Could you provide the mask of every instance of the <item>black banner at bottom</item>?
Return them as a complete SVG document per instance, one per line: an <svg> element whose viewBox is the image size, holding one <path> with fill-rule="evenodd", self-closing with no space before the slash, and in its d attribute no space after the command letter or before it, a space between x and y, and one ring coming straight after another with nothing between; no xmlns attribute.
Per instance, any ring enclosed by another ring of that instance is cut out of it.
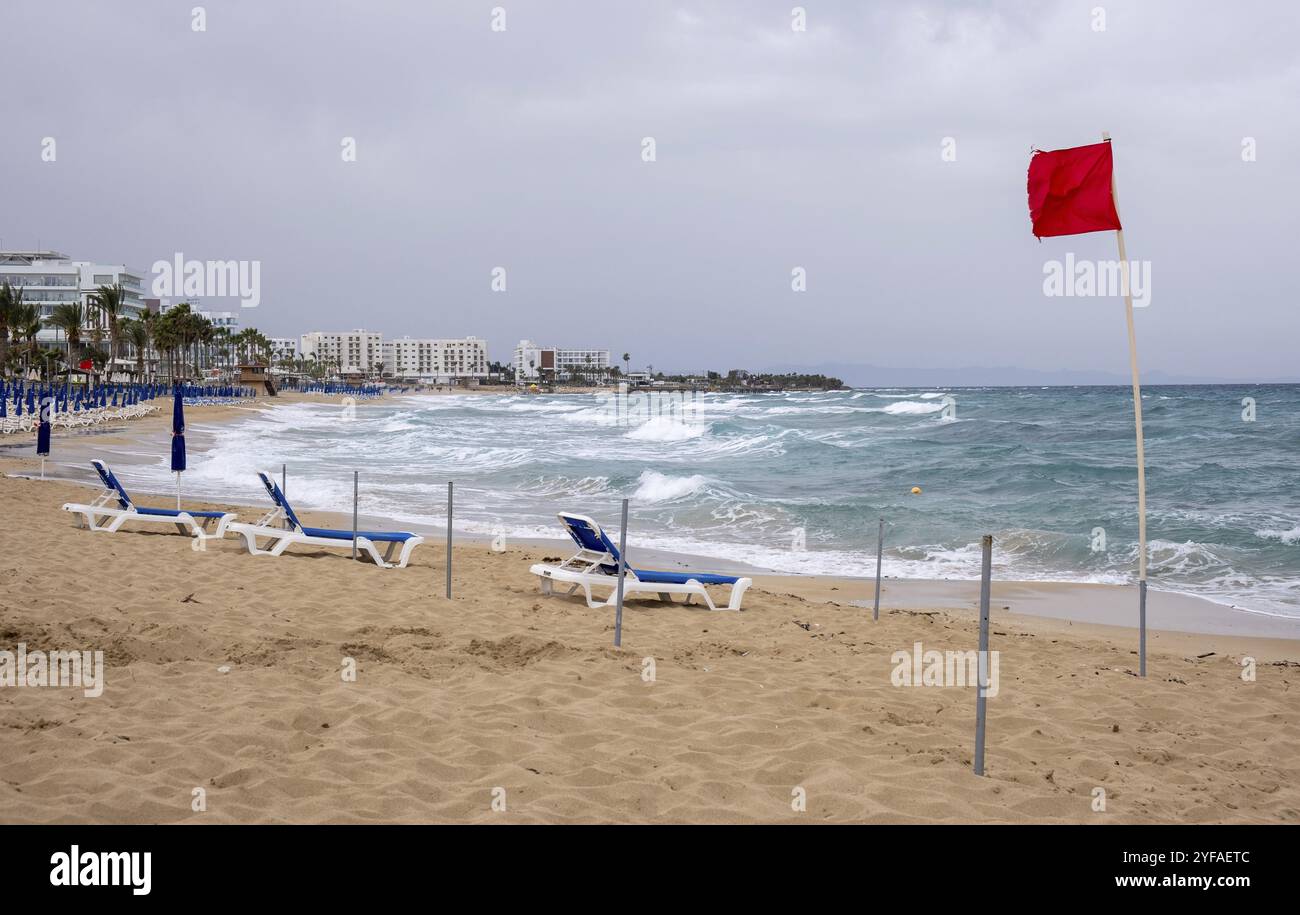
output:
<svg viewBox="0 0 1300 915"><path fill-rule="evenodd" d="M142 900L311 901L375 900L375 893L409 894L431 889L483 893L494 903L511 898L529 902L601 890L661 894L678 888L699 898L771 900L846 887L858 892L884 891L953 903L974 892L989 900L1042 899L1044 891L1061 893L1061 901L1102 894L1195 894L1229 903L1252 889L1279 891L1291 883L1283 873L1291 833L1280 827L1191 826L1105 827L992 826L847 826L821 827L653 826L458 827L454 826L0 826L6 901L12 903L33 896Z"/></svg>

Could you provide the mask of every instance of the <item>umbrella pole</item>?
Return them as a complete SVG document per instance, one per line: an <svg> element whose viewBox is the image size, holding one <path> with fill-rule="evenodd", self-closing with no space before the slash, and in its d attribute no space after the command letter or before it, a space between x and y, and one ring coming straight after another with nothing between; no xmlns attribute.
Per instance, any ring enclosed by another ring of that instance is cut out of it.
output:
<svg viewBox="0 0 1300 915"><path fill-rule="evenodd" d="M180 475L179 470L176 474L177 509L179 512L181 508Z"/></svg>

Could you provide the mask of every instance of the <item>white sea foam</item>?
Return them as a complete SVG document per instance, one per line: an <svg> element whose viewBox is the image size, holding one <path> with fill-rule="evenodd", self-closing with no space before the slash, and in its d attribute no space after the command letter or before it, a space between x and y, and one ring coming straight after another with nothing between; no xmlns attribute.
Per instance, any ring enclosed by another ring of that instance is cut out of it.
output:
<svg viewBox="0 0 1300 915"><path fill-rule="evenodd" d="M1221 568L1231 573L1231 567L1210 545L1189 541L1180 543L1159 539L1148 541L1149 565L1152 570L1164 575L1184 575L1205 572L1210 569ZM1136 548L1133 555L1136 559Z"/></svg>
<svg viewBox="0 0 1300 915"><path fill-rule="evenodd" d="M879 412L895 415L919 415L935 413L944 409L943 405L931 402L909 401L900 401L881 408Z"/></svg>
<svg viewBox="0 0 1300 915"><path fill-rule="evenodd" d="M653 504L682 499L700 491L706 484L706 479L702 475L672 476L651 470L646 470L639 475L637 488L630 498L640 504Z"/></svg>
<svg viewBox="0 0 1300 915"><path fill-rule="evenodd" d="M625 433L625 438L642 442L679 442L699 438L707 433L709 427L705 424L683 422L669 417L655 417Z"/></svg>
<svg viewBox="0 0 1300 915"><path fill-rule="evenodd" d="M1287 530L1274 530L1266 529L1254 531L1254 535L1262 539L1271 540L1277 540L1286 545L1293 545L1300 542L1300 524Z"/></svg>

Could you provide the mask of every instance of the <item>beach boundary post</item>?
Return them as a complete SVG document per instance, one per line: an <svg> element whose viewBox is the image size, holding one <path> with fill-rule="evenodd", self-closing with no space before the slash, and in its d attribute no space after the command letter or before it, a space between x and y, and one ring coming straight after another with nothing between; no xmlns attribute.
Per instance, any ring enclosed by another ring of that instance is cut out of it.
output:
<svg viewBox="0 0 1300 915"><path fill-rule="evenodd" d="M621 647L621 632L624 598L624 582L627 565L626 560L626 548L628 513L628 499L624 498L621 507L621 518L617 585L614 647Z"/></svg>
<svg viewBox="0 0 1300 915"><path fill-rule="evenodd" d="M354 498L352 532L352 558L354 561L357 557L358 512L359 472L354 469Z"/></svg>
<svg viewBox="0 0 1300 915"><path fill-rule="evenodd" d="M982 540L982 554L981 571L979 649L977 657L977 685L976 734L973 767L975 776L984 776L984 765L986 726L986 708L989 664L988 659L990 586L991 574L992 535L983 535Z"/></svg>
<svg viewBox="0 0 1300 915"><path fill-rule="evenodd" d="M879 617L880 603L883 544L884 520L882 516L879 521L877 560L874 606L873 613L873 620L878 621Z"/></svg>
<svg viewBox="0 0 1300 915"><path fill-rule="evenodd" d="M453 546L453 528L452 524L453 512L453 489L454 485L452 481L448 481L447 488L446 550L446 572L445 591L446 599L450 600L452 596L452 568Z"/></svg>

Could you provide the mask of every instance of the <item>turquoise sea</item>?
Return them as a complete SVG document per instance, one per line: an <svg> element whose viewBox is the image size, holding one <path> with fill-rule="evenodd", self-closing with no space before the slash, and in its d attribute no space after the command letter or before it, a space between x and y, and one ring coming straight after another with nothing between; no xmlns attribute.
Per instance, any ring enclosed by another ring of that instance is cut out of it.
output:
<svg viewBox="0 0 1300 915"><path fill-rule="evenodd" d="M412 395L388 402L290 404L219 429L210 453L194 456L185 491L214 499L259 497L253 469L289 467L289 495L311 509L351 510L352 469L360 469L362 512L413 525L442 524L446 480L456 481L456 527L470 534L560 538L555 511L579 510L615 527L620 498L629 497L632 543L747 562L789 572L874 575L877 518L886 518L885 574L913 578L977 578L981 534L995 536L995 575L1003 578L1128 583L1136 579L1137 509L1131 391L1122 387L883 389L774 394L634 395L629 400L591 395ZM1252 610L1300 617L1300 386L1156 386L1144 390L1148 476L1148 528L1151 587L1194 593ZM161 453L154 462L121 468L128 482L166 492L172 484Z"/></svg>

